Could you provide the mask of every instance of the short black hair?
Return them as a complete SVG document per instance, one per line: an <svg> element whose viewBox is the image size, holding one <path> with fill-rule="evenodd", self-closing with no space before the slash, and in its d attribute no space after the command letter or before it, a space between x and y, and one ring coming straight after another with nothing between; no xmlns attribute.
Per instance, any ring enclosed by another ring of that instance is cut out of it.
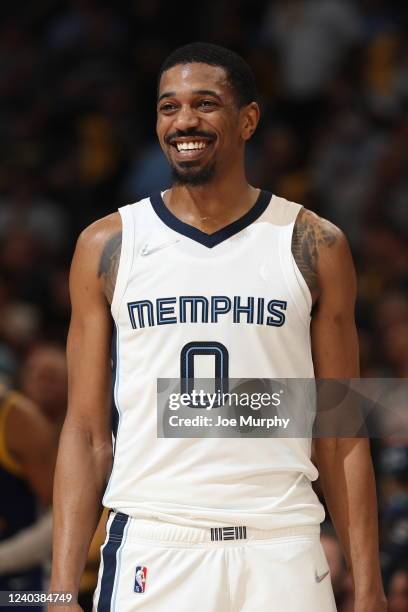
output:
<svg viewBox="0 0 408 612"><path fill-rule="evenodd" d="M234 92L236 101L239 108L257 100L257 89L254 75L250 67L242 57L233 51L224 47L210 43L198 42L194 42L176 49L168 56L161 66L158 77L158 87L163 73L176 65L192 63L202 63L223 68L226 72L228 81Z"/></svg>

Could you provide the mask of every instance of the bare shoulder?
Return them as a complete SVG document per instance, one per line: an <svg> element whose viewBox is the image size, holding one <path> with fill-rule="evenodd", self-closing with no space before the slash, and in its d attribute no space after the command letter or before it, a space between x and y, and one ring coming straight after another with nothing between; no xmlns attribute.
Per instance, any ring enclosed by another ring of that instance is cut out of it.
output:
<svg viewBox="0 0 408 612"><path fill-rule="evenodd" d="M77 245L77 252L87 259L95 275L101 282L103 291L109 304L111 303L115 286L118 269L121 250L122 238L122 224L120 214L115 212L94 222L82 231L79 237Z"/></svg>
<svg viewBox="0 0 408 612"><path fill-rule="evenodd" d="M122 226L120 214L116 212L95 221L84 229L81 233L78 239L77 248L101 255L105 249L108 242L109 242L115 237L122 234Z"/></svg>
<svg viewBox="0 0 408 612"><path fill-rule="evenodd" d="M344 234L337 226L308 209L302 208L297 217L292 235L292 253L297 265L305 280L310 290L314 303L319 296L321 289L322 273L327 262L340 261L342 257L351 258L347 240Z"/></svg>

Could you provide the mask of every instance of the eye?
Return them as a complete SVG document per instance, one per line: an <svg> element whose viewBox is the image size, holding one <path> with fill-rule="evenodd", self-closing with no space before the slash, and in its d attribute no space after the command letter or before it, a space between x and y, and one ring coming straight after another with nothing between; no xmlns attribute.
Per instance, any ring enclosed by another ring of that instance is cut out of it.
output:
<svg viewBox="0 0 408 612"><path fill-rule="evenodd" d="M207 100L202 100L198 103L198 107L205 109L209 109L211 110L215 108L216 108L217 104L212 100L209 100L205 99Z"/></svg>
<svg viewBox="0 0 408 612"><path fill-rule="evenodd" d="M165 113L169 113L175 110L176 106L175 104L168 102L160 106L160 111Z"/></svg>

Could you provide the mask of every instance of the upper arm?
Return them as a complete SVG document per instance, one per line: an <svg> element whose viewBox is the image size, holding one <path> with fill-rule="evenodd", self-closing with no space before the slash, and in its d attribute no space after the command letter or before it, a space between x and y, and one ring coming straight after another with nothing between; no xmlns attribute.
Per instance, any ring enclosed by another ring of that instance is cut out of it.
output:
<svg viewBox="0 0 408 612"><path fill-rule="evenodd" d="M331 233L332 241L330 245L320 245L317 266L319 282L319 296L312 316L311 333L313 358L316 376L322 378L354 378L359 376L359 359L358 340L355 319L355 307L357 284L354 266L349 246L347 240L341 231L327 221L321 220L326 226L326 231Z"/></svg>
<svg viewBox="0 0 408 612"><path fill-rule="evenodd" d="M293 254L311 292L314 304L312 311L311 332L312 357L316 379L343 379L359 377L359 357L358 340L354 314L357 286L355 271L351 254L346 237L335 225L304 209L300 214L300 221L292 243ZM332 470L333 454L339 446L346 447L346 453L357 444L356 440L349 440L350 432L358 432L364 423L352 396L345 394L346 386L333 384L319 384L317 430L321 433L314 441L315 459L321 471L327 463ZM367 452L366 440L362 444Z"/></svg>
<svg viewBox="0 0 408 612"><path fill-rule="evenodd" d="M119 214L115 214L95 223L84 231L79 238L73 258L70 275L70 290L72 313L67 345L68 383L68 409L65 427L78 427L89 436L93 444L99 445L110 442L110 379L111 375L110 356L112 325L109 304L107 297L112 295L116 276L118 257L112 256L112 243L116 243L117 254L117 238L121 230Z"/></svg>
<svg viewBox="0 0 408 612"><path fill-rule="evenodd" d="M294 229L292 251L297 264L311 292L314 305L312 313L311 334L313 359L316 377L325 378L349 378L358 376L358 345L354 314L357 285L353 261L347 241L343 233L334 225L311 212L303 209L300 213Z"/></svg>

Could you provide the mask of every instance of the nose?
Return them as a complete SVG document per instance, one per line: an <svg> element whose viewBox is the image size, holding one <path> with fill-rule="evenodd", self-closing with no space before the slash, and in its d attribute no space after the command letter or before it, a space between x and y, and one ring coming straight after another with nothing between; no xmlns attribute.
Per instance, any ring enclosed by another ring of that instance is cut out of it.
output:
<svg viewBox="0 0 408 612"><path fill-rule="evenodd" d="M199 118L193 109L188 105L183 105L179 110L175 118L174 127L180 131L189 129L197 126L199 122Z"/></svg>

